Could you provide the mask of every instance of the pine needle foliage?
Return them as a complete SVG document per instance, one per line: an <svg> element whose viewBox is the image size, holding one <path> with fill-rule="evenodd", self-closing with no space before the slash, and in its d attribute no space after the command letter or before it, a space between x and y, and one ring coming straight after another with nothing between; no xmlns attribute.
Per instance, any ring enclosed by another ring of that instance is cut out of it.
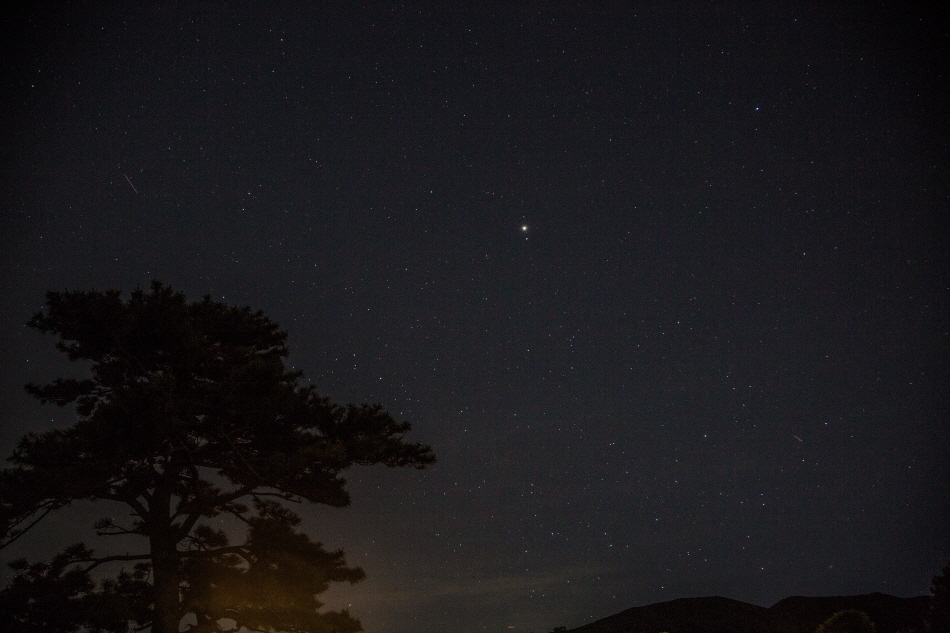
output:
<svg viewBox="0 0 950 633"><path fill-rule="evenodd" d="M177 633L183 617L190 616L194 633L219 631L218 619L227 618L253 631L355 633L361 625L346 612L321 612L317 597L332 582L358 582L364 571L346 566L342 551L329 552L299 530L300 518L283 504L307 502L342 507L350 503L342 473L356 465L423 468L435 460L429 447L404 440L410 423L396 421L380 404L339 405L322 396L285 366L287 333L260 312L216 302L207 297L195 303L157 281L146 291L137 288L125 301L119 291L49 292L45 308L30 320L29 326L57 337L56 347L71 361L83 361L90 367L87 378L60 378L47 385L27 385L27 391L43 402L75 407L77 418L69 427L23 436L10 459L13 466L0 472L0 549L20 538L45 515L78 500L107 500L127 505L131 519L122 523L106 517L94 525L97 536L141 536L141 551L121 556L99 556L79 543L49 563L18 563L16 578L0 597L11 614L21 605L23 627L31 626L27 599L56 601L69 616L38 630L128 631L150 627L153 633ZM96 586L88 574L100 565L133 564L134 568ZM245 542L233 544L218 526L225 517L244 525ZM105 613L123 614L109 622Z"/></svg>

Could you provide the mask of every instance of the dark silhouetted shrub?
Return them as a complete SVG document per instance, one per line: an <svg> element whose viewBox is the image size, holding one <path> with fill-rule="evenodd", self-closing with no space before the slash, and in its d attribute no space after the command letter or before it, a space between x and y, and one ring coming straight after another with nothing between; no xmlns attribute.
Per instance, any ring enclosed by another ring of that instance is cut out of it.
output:
<svg viewBox="0 0 950 633"><path fill-rule="evenodd" d="M849 609L835 613L824 622L816 629L815 633L875 633L875 625L864 612L854 609Z"/></svg>

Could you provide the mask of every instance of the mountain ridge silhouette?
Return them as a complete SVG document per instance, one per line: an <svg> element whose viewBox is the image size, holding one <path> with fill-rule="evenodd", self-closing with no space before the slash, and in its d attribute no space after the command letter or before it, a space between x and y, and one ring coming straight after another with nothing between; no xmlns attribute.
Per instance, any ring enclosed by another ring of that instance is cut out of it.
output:
<svg viewBox="0 0 950 633"><path fill-rule="evenodd" d="M811 633L832 614L845 609L856 609L867 614L875 624L876 633L922 632L930 596L924 595L907 598L876 592L869 594L846 596L793 596L782 599L770 607L764 607L720 596L682 598L628 609L588 624L568 630L564 633Z"/></svg>

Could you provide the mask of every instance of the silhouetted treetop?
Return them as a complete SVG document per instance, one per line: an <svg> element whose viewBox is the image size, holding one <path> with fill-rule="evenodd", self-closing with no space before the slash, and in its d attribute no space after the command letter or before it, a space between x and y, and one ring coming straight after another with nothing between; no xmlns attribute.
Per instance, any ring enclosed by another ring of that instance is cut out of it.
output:
<svg viewBox="0 0 950 633"><path fill-rule="evenodd" d="M298 381L302 374L285 367L287 334L261 313L216 302L207 297L195 302L156 281L148 291L136 290L124 301L119 291L49 292L45 309L30 319L29 326L58 337L56 345L70 360L90 362L88 378L60 378L47 385L27 385L27 390L43 402L75 406L78 420L69 427L23 436L10 459L14 466L0 472L0 548L13 541L49 512L79 499L107 499L129 505L134 521L122 526L104 518L97 526L99 535L132 534L149 539L144 552L125 558L150 564L154 588L154 633L176 630L183 609L212 604L208 587L216 585L215 600L237 599L252 578L289 596L295 586L319 594L331 580L357 581L363 571L345 568L341 553L328 553L296 530L295 515L273 500L302 501L345 507L349 501L342 473L351 466L377 464L423 468L435 460L429 447L403 439L410 423L396 421L380 404L338 405ZM236 546L201 521L223 514L230 515L248 526L247 543ZM278 550L302 563L309 582L291 582L293 565L260 565ZM248 593L243 613L278 608L253 594L260 604L252 608ZM299 603L309 613L318 602ZM89 564L101 564L90 553Z"/></svg>

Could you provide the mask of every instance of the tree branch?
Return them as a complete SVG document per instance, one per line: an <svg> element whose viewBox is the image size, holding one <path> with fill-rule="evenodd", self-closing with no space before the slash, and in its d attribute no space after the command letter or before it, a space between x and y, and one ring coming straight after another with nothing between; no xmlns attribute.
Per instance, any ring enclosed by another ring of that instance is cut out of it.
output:
<svg viewBox="0 0 950 633"><path fill-rule="evenodd" d="M215 506L226 506L233 501L249 494L252 494L257 485L248 484L227 494L222 495L218 495L215 501ZM189 514L187 518L180 527L177 534L179 541L187 536L194 527L198 520L206 514L199 510ZM176 512L172 517L172 521L180 514Z"/></svg>
<svg viewBox="0 0 950 633"><path fill-rule="evenodd" d="M36 525L52 511L58 507L54 504L46 508L44 512L25 528L16 532L16 534L6 542L0 542L0 550L4 549L19 539L28 531ZM8 534L14 531L15 526L26 520L26 516L19 521L16 521L8 532Z"/></svg>
<svg viewBox="0 0 950 633"><path fill-rule="evenodd" d="M186 459L186 467L190 473L190 478L183 477L181 478L189 480L191 489L192 498L195 499L200 495L199 484L201 481L200 474L193 461L191 452L185 445L180 449L184 451ZM180 507L185 505L184 500L179 505L179 509L174 512L171 517L172 521L176 520L181 514ZM184 533L185 536L190 530L190 526ZM189 521L186 518L186 523Z"/></svg>
<svg viewBox="0 0 950 633"><path fill-rule="evenodd" d="M140 503L137 498L118 495L116 494L110 494L108 495L103 495L102 498L127 504L134 510L137 516L144 519L148 512L145 506Z"/></svg>
<svg viewBox="0 0 950 633"><path fill-rule="evenodd" d="M223 504L227 504L251 493L261 484L249 484L244 486L221 497L219 501Z"/></svg>
<svg viewBox="0 0 950 633"><path fill-rule="evenodd" d="M178 542L189 535L197 522L204 515L201 511L191 513L185 520L180 527L178 531Z"/></svg>
<svg viewBox="0 0 950 633"><path fill-rule="evenodd" d="M225 512L235 517L239 520L248 525L252 525L252 522L240 513L234 510L227 509Z"/></svg>
<svg viewBox="0 0 950 633"><path fill-rule="evenodd" d="M295 495L291 493L253 493L254 498L261 497L273 497L281 499L289 502L298 504L302 503L302 499L299 495Z"/></svg>
<svg viewBox="0 0 950 633"><path fill-rule="evenodd" d="M91 565L83 571L88 572L102 564L110 562L121 561L144 560L151 560L151 554L144 554L142 555L120 555L104 557L99 559L94 559Z"/></svg>
<svg viewBox="0 0 950 633"><path fill-rule="evenodd" d="M247 547L245 543L244 545L236 545L217 548L213 550L197 550L179 551L178 554L181 558L211 558L225 554L235 553L243 556L247 551Z"/></svg>
<svg viewBox="0 0 950 633"><path fill-rule="evenodd" d="M96 531L96 536L108 536L131 535L142 535L141 531L132 530L120 527L121 526L113 526L115 531L108 531L104 528Z"/></svg>
<svg viewBox="0 0 950 633"><path fill-rule="evenodd" d="M226 434L224 436L226 441L230 444L232 451L239 461L243 463L250 473L260 482L261 477L254 468L248 461L243 454L237 447L231 437Z"/></svg>

